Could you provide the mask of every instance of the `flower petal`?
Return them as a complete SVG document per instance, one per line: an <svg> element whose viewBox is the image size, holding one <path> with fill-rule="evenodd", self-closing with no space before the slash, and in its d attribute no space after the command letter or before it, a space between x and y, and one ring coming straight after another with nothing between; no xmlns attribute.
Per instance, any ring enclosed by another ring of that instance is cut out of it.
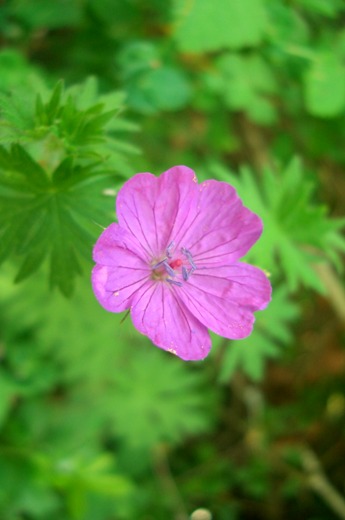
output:
<svg viewBox="0 0 345 520"><path fill-rule="evenodd" d="M237 263L232 265L202 269L198 269L180 289L179 293L181 300L194 316L202 323L216 333L231 339L240 339L246 337L251 333L254 321L253 311L260 310L266 307L271 297L271 285L264 273L255 267L242 263Z"/></svg>
<svg viewBox="0 0 345 520"><path fill-rule="evenodd" d="M211 347L211 341L206 327L199 322L188 310L179 299L178 293L175 289L162 282L156 283L147 283L144 290L137 294L133 302L131 309L132 320L136 328L142 333L148 336L154 344L163 349L173 353L185 360L199 360L206 357Z"/></svg>
<svg viewBox="0 0 345 520"><path fill-rule="evenodd" d="M194 222L184 236L183 246L190 250L197 265L223 264L225 258L227 262L234 262L243 256L257 240L262 232L262 223L259 217L243 205L234 188L226 183L212 180L208 180L199 185L199 195L198 210Z"/></svg>
<svg viewBox="0 0 345 520"><path fill-rule="evenodd" d="M97 263L104 265L118 265L117 254L118 247L119 248L130 251L149 263L149 258L147 258L137 239L125 229L121 228L118 223L112 223L102 232L95 245L93 251L93 260Z"/></svg>
<svg viewBox="0 0 345 520"><path fill-rule="evenodd" d="M138 256L136 250L140 248L131 235L125 230L121 229L118 224L111 224L102 234L99 238L94 248L93 256L97 263L92 272L92 281L93 289L97 298L103 307L112 312L120 312L130 307L133 296L136 291L140 289L150 276L151 270L147 262Z"/></svg>
<svg viewBox="0 0 345 520"><path fill-rule="evenodd" d="M197 203L198 193L197 180L194 173L190 168L183 166L176 166L165 172L158 178L149 173L138 174L124 184L117 197L116 207L119 224L139 240L143 249L153 258L158 258L173 240L184 224L188 225L188 215L191 215L189 220L192 221Z"/></svg>

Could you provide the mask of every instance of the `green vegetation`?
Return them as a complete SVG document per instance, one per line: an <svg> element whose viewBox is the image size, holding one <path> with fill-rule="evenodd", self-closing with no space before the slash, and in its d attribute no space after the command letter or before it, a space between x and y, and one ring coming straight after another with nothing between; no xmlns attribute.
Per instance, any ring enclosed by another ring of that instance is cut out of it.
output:
<svg viewBox="0 0 345 520"><path fill-rule="evenodd" d="M101 0L8 0L0 5L0 520L188 520L197 508L207 508L216 520L345 520L345 346L344 231L345 179L345 3L341 0ZM270 273L274 297L268 309L258 314L255 330L248 339L233 342L214 336L211 354L204 362L186 363L152 346L123 316L107 313L96 301L90 286L92 248L102 229L114 220L114 199L123 182L137 172L150 171L156 174L182 163L195 170L200 180L214 178L234 185L246 205L262 217L265 233L248 255L249 261Z"/></svg>

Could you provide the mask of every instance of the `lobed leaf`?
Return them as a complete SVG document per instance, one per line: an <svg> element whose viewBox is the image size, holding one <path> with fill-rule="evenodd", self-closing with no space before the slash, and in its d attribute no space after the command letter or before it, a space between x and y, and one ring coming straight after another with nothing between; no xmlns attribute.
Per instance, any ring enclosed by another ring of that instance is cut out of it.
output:
<svg viewBox="0 0 345 520"><path fill-rule="evenodd" d="M331 219L327 216L325 207L314 202L312 196L314 186L308 178L303 175L302 164L298 159L293 159L282 172L276 173L269 169L265 170L259 181L255 180L254 176L248 168L242 168L241 177L237 177L218 165L211 165L211 169L216 176L234 185L245 204L262 218L264 230L262 236L258 242L251 250L248 256L254 263L276 275L282 271L291 291L296 290L301 283L322 293L326 290L312 265L318 262L330 261L335 264L341 265L340 255L344 251L345 241L340 231L344 226L344 219Z"/></svg>
<svg viewBox="0 0 345 520"><path fill-rule="evenodd" d="M225 352L219 375L219 380L224 383L228 381L236 370L240 370L255 381L260 381L264 375L265 364L268 358L274 358L280 355L281 347L288 344L292 340L291 324L299 314L299 308L297 304L289 299L287 286L274 287L273 298L265 312L257 313L256 318L255 326L252 333L249 337L239 341L232 341L228 346Z"/></svg>
<svg viewBox="0 0 345 520"><path fill-rule="evenodd" d="M134 150L130 147L122 146L121 140L112 142L107 128L116 116L124 96L115 93L108 96L97 96L97 82L91 79L83 86L74 87L64 90L62 81L58 82L50 94L43 90L36 95L31 94L31 112L34 116L22 131L22 138L10 147L0 146L0 261L13 257L19 262L19 269L15 278L17 283L32 275L49 258L49 272L50 286L59 288L67 297L72 294L75 279L81 272L81 259L87 257L91 261L91 252L97 230L95 222L102 225L110 220L113 202L102 194L114 172L121 165L126 172L126 154ZM106 166L107 158L112 155L114 160ZM16 122L9 119L6 124L12 125ZM113 100L116 106L110 106ZM81 99L77 98L81 91Z"/></svg>

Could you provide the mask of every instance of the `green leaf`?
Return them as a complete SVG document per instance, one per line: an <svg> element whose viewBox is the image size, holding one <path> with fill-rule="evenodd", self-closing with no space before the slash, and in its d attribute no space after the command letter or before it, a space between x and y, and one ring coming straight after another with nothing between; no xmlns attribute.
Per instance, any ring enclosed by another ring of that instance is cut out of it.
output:
<svg viewBox="0 0 345 520"><path fill-rule="evenodd" d="M263 222L263 233L260 239L249 252L248 257L252 262L276 275L283 273L291 291L296 290L301 283L322 293L326 290L312 265L318 262L330 261L336 264L341 264L340 255L345 246L345 241L340 232L344 225L344 219L331 219L327 217L325 207L314 202L312 195L314 185L304 174L301 163L298 159L293 159L282 172L276 173L267 168L260 179L256 180L252 172L248 168L243 168L240 177L235 176L219 165L211 165L211 170L217 177L234 185L246 205L253 211L259 215Z"/></svg>
<svg viewBox="0 0 345 520"><path fill-rule="evenodd" d="M274 287L272 300L264 312L257 313L256 320L252 334L246 339L230 342L225 352L219 376L220 382L226 383L237 369L242 370L247 376L256 381L263 379L265 365L267 358L274 358L280 356L281 346L290 343L292 336L290 329L291 322L295 320L299 313L299 308L294 302L288 299L288 287Z"/></svg>
<svg viewBox="0 0 345 520"><path fill-rule="evenodd" d="M212 0L196 0L189 2L182 0L174 0L175 22L175 38L180 49L184 52L195 52L216 51L223 48L229 48L236 49L259 44L264 34L266 26L266 15L263 0Z"/></svg>
<svg viewBox="0 0 345 520"><path fill-rule="evenodd" d="M103 226L113 219L113 200L103 195L102 191L109 186L107 178L112 177L112 188L114 184L114 171L121 168L124 174L129 172L126 156L136 149L117 138L117 131L133 131L132 127L123 121L117 126L113 122L123 101L122 93L97 96L97 80L89 79L84 85L71 87L64 91L62 82L58 82L50 94L43 89L37 93L31 93L31 112L34 116L27 127L20 131L21 138L9 148L0 145L0 262L11 257L20 265L14 281L19 282L31 275L49 258L49 272L50 286L59 288L66 296L71 296L76 276L81 273L82 258L91 261L92 249L98 230L97 225ZM16 128L16 121L10 118L3 122ZM9 112L4 111L3 118L8 117Z"/></svg>
<svg viewBox="0 0 345 520"><path fill-rule="evenodd" d="M9 93L0 92L0 141L5 143L13 141L25 135L25 133L34 127L35 120L34 117L34 93L29 90L27 86L24 88L18 86Z"/></svg>
<svg viewBox="0 0 345 520"><path fill-rule="evenodd" d="M48 252L44 247L37 247L31 250L25 257L24 261L21 266L15 278L15 282L18 283L30 276L32 274L40 267Z"/></svg>
<svg viewBox="0 0 345 520"><path fill-rule="evenodd" d="M177 442L187 434L196 434L207 430L210 425L210 418L205 412L205 405L201 390L203 381L201 375L191 372L177 360L171 359L167 362L166 355L150 345L144 348L137 343L135 356L124 355L119 361L117 372L114 377L117 390L112 397L113 409L113 423L114 431L132 448L147 450L158 442ZM123 407L123 399L127 401ZM209 389L209 399L212 394ZM153 420L155 427L151 428ZM130 416L132 421L126 420Z"/></svg>
<svg viewBox="0 0 345 520"><path fill-rule="evenodd" d="M306 108L312 115L325 118L334 117L342 113L345 107L345 67L342 61L338 58L336 54L324 51L316 54L305 76L304 82L305 98Z"/></svg>
<svg viewBox="0 0 345 520"><path fill-rule="evenodd" d="M242 110L247 112L253 120L259 123L272 123L275 118L275 111L268 97L277 91L277 86L271 70L261 56L257 55L242 56L241 54L229 53L225 53L217 62L217 66L220 73L222 82L221 93L223 95L226 106L233 110Z"/></svg>
<svg viewBox="0 0 345 520"><path fill-rule="evenodd" d="M118 58L118 63L121 75L125 83L128 96L128 105L142 113L153 113L160 110L177 110L182 108L189 102L191 95L191 88L187 77L183 70L179 67L166 63L166 57L160 55L162 54L158 47L147 41L137 41L126 44L120 52Z"/></svg>
<svg viewBox="0 0 345 520"><path fill-rule="evenodd" d="M37 275L24 285L11 286L3 305L4 315L16 332L18 320L25 329L29 328L35 331L35 342L40 349L39 364L29 374L29 380L24 382L37 393L40 389L36 387L42 383L42 365L44 373L57 366L60 384L72 386L73 397L61 407L50 407L46 419L59 434L57 441L66 454L70 445L78 445L80 438L80 424L83 424L83 438L87 439L105 423L108 431L131 449L138 449L143 456L149 457L150 449L158 442L177 443L187 436L208 431L212 425L215 400L215 389L210 387L200 367L186 365L170 354L157 349L133 327L130 319L124 320L120 314L105 313L94 296L88 279L81 280L73 300L65 300L59 293L53 293L48 299L41 278ZM9 361L16 372L22 373L27 360L38 362L38 356L31 358L26 347L22 353L15 344L9 355ZM36 429L42 420L42 413L30 419L30 424ZM8 276L0 279L0 293L4 294ZM62 424L60 413L65 417ZM113 368L109 368L109 359Z"/></svg>
<svg viewBox="0 0 345 520"><path fill-rule="evenodd" d="M14 381L9 378L5 371L1 369L0 372L0 428L1 428L7 417L15 398L18 394L18 388Z"/></svg>
<svg viewBox="0 0 345 520"><path fill-rule="evenodd" d="M320 15L329 17L330 18L335 18L339 14L345 10L344 4L342 0L332 0L331 2L328 0L297 0L297 4L311 13L316 13Z"/></svg>
<svg viewBox="0 0 345 520"><path fill-rule="evenodd" d="M125 81L131 80L137 76L157 66L161 61L158 49L152 42L144 40L139 40L141 41L129 42L118 52L117 61L122 77Z"/></svg>
<svg viewBox="0 0 345 520"><path fill-rule="evenodd" d="M13 148L9 158L12 163L10 170L27 180L25 193L22 193L22 186L15 183L1 182L2 177L0 168L0 234L1 239L0 252L0 261L13 254L20 260L21 266L16 277L17 283L36 271L48 255L51 257L50 280L52 286L58 286L65 295L69 296L72 292L75 276L80 273L80 256L86 256L91 260L91 250L95 237L90 231L92 224L92 218L104 222L107 218L107 212L113 206L112 201L103 197L98 178L89 178L88 183L84 185L85 178L78 169L74 170L70 161L64 163L72 180L61 178L49 181L44 171L23 149L17 146ZM76 172L76 182L72 181ZM40 183L43 175L44 182Z"/></svg>
<svg viewBox="0 0 345 520"><path fill-rule="evenodd" d="M187 80L183 72L171 67L164 66L154 69L148 70L133 78L128 84L128 102L130 106L139 111L145 113L151 113L160 110L177 110L183 108L189 100L191 95L191 89Z"/></svg>
<svg viewBox="0 0 345 520"><path fill-rule="evenodd" d="M11 159L11 167L21 175L26 176L33 190L43 190L49 186L49 181L46 173L44 169L35 161L32 158L21 145L17 144L13 144L11 150L12 154Z"/></svg>
<svg viewBox="0 0 345 520"><path fill-rule="evenodd" d="M78 2L72 2L69 0L57 0L48 3L44 0L16 0L12 9L12 12L15 17L25 22L25 24L32 28L54 28L76 26L81 20L81 9Z"/></svg>
<svg viewBox="0 0 345 520"><path fill-rule="evenodd" d="M53 90L50 98L48 102L44 103L40 94L37 95L36 102L36 117L39 123L43 125L52 125L57 117L60 106L61 97L63 92L63 81L58 81Z"/></svg>

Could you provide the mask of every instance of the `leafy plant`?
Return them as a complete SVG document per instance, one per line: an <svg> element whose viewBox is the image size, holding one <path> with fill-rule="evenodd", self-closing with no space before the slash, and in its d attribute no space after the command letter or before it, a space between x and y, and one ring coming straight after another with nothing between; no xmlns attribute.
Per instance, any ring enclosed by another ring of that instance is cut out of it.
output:
<svg viewBox="0 0 345 520"><path fill-rule="evenodd" d="M194 518L205 508L218 520L252 518L291 519L332 517L332 495L341 505L344 473L344 338L342 325L343 301L344 208L345 124L344 78L345 42L343 0L179 0L143 2L139 0L8 0L0 5L0 468L0 520L112 520ZM89 280L92 247L101 229L114 219L114 198L123 181L139 171L161 172L178 163L193 167L200 180L214 177L234 185L247 206L263 218L264 234L252 251L249 261L270 273L274 293L268 308L257 314L252 336L233 343L213 335L211 355L200 364L184 363L149 344L124 316L105 312L94 299ZM315 453L312 474L306 470L305 446L311 444ZM327 491L308 487L316 476ZM336 270L334 278L320 280L318 273L332 271Z"/></svg>
<svg viewBox="0 0 345 520"><path fill-rule="evenodd" d="M291 323L297 319L299 312L299 306L289 299L287 287L282 286L274 288L273 298L265 312L258 313L256 319L255 326L252 334L243 340L239 341L232 341L225 349L219 376L220 382L227 382L231 378L235 371L239 369L254 381L261 381L264 375L265 363L269 358L278 358L281 354L281 348L289 344L292 340Z"/></svg>
<svg viewBox="0 0 345 520"><path fill-rule="evenodd" d="M295 291L300 283L324 293L325 288L313 267L313 263L330 261L340 268L341 264L341 253L345 251L345 241L340 232L345 224L344 219L330 219L327 215L327 208L313 201L312 195L315 183L304 176L301 161L294 159L278 174L266 168L259 181L256 181L248 168L243 168L240 177L232 175L219 165L211 165L211 171L220 178L232 183L238 190L240 197L262 218L264 225L264 232L259 244L254 247L249 255L253 262L276 275L281 269L287 281L288 286L291 291Z"/></svg>
<svg viewBox="0 0 345 520"><path fill-rule="evenodd" d="M46 258L50 256L50 286L57 286L67 297L72 294L75 276L81 273L81 254L89 259L96 229L95 221L100 226L110 217L111 205L102 191L110 184L105 178L111 176L120 168L125 171L123 149L134 151L131 147L125 147L112 139L113 132L127 127L122 123L111 123L122 103L122 96L114 95L102 98L95 104L96 84L91 78L83 87L72 87L64 93L61 81L57 84L49 99L45 103L39 93L28 118L21 119L21 125L15 127L22 113L21 106L11 104L10 97L5 104L2 139L6 141L10 134L17 137L17 142L8 149L4 145L0 149L0 163L1 237L0 260L13 256L22 262L16 277L18 283L37 270ZM106 161L111 154L112 160Z"/></svg>

